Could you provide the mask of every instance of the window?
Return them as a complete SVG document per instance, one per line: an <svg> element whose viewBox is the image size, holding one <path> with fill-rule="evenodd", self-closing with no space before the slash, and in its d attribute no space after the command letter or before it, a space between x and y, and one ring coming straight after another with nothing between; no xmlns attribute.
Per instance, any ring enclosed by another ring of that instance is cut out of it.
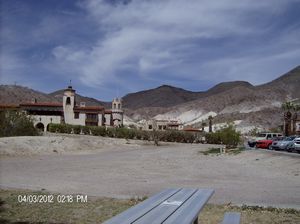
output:
<svg viewBox="0 0 300 224"><path fill-rule="evenodd" d="M267 139L270 139L271 138L271 134L268 134L267 137Z"/></svg>
<svg viewBox="0 0 300 224"><path fill-rule="evenodd" d="M149 124L148 129L152 129L152 125L150 125Z"/></svg>
<svg viewBox="0 0 300 224"><path fill-rule="evenodd" d="M113 109L116 109L116 103L113 104Z"/></svg>
<svg viewBox="0 0 300 224"><path fill-rule="evenodd" d="M74 119L79 119L79 112L75 112L74 115Z"/></svg>
<svg viewBox="0 0 300 224"><path fill-rule="evenodd" d="M120 109L120 104L118 104L118 109Z"/></svg>
<svg viewBox="0 0 300 224"><path fill-rule="evenodd" d="M97 121L98 119L98 114L86 114L86 119L89 120Z"/></svg>
<svg viewBox="0 0 300 224"><path fill-rule="evenodd" d="M67 97L66 102L67 105L70 105L71 104L71 100L70 97Z"/></svg>

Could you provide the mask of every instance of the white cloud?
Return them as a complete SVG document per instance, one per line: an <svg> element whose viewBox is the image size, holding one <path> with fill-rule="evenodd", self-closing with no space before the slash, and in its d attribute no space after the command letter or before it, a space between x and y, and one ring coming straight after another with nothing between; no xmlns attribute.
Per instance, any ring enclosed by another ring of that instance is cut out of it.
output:
<svg viewBox="0 0 300 224"><path fill-rule="evenodd" d="M251 71L251 67L256 67L264 61L269 61L268 65L278 61L282 53L280 48L273 53L273 48L277 43L273 44L257 58L257 52L237 58L229 52L222 60L216 54L213 62L204 59L197 61L193 56L193 51L201 55L201 49L206 46L196 43L202 40L243 37L261 35L267 29L263 21L256 20L253 15L263 19L269 16L280 15L290 1L249 1L228 0L224 1L189 1L183 0L161 1L140 1L134 0L126 4L110 4L102 0L91 0L80 3L81 7L86 10L92 20L98 24L98 29L103 33L96 44L88 51L62 47L60 54L64 54L65 62L72 60L82 73L81 79L86 85L102 84L109 80L114 80L117 73L133 72L141 76L153 76L155 72L164 72L173 73L174 77L185 75L190 79L199 79L199 71L207 73L201 75L200 79L209 79L214 78L221 81L221 74L216 74L218 70L229 71L225 75L225 79L244 79L241 72L248 70L247 75L254 75L249 81L255 82L256 76L260 76L258 68ZM300 56L298 51L292 53L288 52L293 46L289 46L284 53L294 56ZM283 39L290 38L290 35L281 35ZM249 51L245 45L245 52Z"/></svg>
<svg viewBox="0 0 300 224"><path fill-rule="evenodd" d="M243 0L225 0L221 1L197 0L133 0L124 5L121 1L112 4L107 0L87 0L76 3L82 11L78 14L70 9L60 10L60 16L48 14L34 24L30 25L24 36L17 35L16 27L6 26L4 30L6 34L5 42L10 43L1 54L4 58L7 51L13 58L22 58L19 53L25 49L35 51L49 44L51 58L48 54L43 65L28 63L28 58L22 59L22 63L15 63L15 70L22 70L18 65L37 66L39 72L45 70L68 77L76 76L84 85L93 86L104 86L117 81L129 89L139 90L144 88L143 84L135 83L131 80L127 81L128 73L132 77L164 83L170 81L164 79L186 79L194 81L208 80L212 82L219 82L229 80L247 80L257 84L267 81L299 63L295 59L300 58L299 45L299 23L295 22L289 27L284 27L277 22L285 15L287 9L295 0L267 0L263 1ZM5 63L6 71L12 63ZM278 28L284 28L283 32Z"/></svg>

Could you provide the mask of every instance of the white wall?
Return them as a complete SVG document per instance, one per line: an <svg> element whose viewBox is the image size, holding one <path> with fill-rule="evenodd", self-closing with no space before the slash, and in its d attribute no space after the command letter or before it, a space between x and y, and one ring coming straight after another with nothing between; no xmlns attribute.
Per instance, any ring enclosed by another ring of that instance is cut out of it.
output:
<svg viewBox="0 0 300 224"><path fill-rule="evenodd" d="M44 126L44 131L48 130L47 129L47 125L51 123L58 124L62 123L61 122L61 116L57 116L41 115L31 115L29 116L33 119L34 125L35 127L38 123L42 123Z"/></svg>

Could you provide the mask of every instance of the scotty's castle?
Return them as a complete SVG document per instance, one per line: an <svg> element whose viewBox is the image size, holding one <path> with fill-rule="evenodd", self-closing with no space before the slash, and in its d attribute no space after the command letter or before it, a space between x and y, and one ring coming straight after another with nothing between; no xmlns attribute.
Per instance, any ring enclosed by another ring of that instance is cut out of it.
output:
<svg viewBox="0 0 300 224"><path fill-rule="evenodd" d="M74 125L91 126L110 126L119 127L123 125L123 119L122 100L118 98L113 99L112 104L112 108L108 110L101 106L86 106L84 101L77 104L75 91L72 86L68 86L68 88L64 90L64 94L63 96L62 103L56 103L38 102L34 99L30 102L26 103L22 103L18 105L0 105L0 109L10 109L23 111L27 113L33 119L35 127L36 127L42 130L47 131L50 123L59 124L63 123L68 124Z"/></svg>

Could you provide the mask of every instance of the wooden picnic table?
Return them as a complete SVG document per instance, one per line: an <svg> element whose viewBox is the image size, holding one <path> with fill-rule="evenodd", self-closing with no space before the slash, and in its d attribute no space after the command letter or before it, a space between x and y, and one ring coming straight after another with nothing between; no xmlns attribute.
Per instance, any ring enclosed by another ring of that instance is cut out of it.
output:
<svg viewBox="0 0 300 224"><path fill-rule="evenodd" d="M202 189L180 188L174 189L167 189L130 208L122 213L103 223L106 224L174 224L198 224L198 216L200 212L209 199L214 194L214 189ZM238 224L240 220L240 213L226 213L222 224Z"/></svg>

